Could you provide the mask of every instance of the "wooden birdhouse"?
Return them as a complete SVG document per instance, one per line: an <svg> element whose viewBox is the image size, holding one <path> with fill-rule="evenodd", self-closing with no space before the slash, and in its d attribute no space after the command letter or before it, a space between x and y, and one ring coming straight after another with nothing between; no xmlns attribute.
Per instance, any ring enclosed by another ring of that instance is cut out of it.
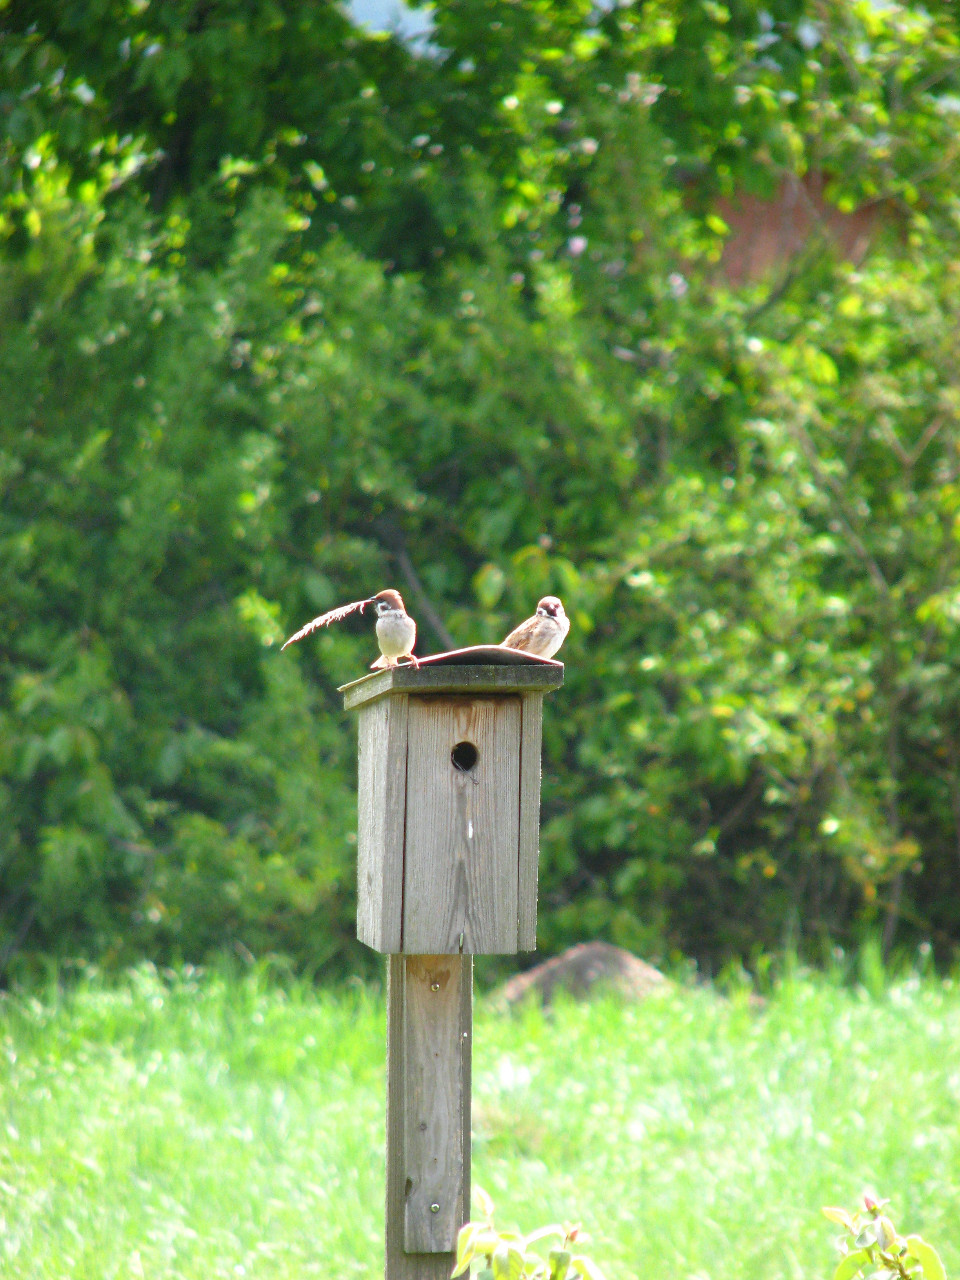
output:
<svg viewBox="0 0 960 1280"><path fill-rule="evenodd" d="M483 646L447 653L373 674L343 687L345 708L359 710L358 829L358 938L379 952L411 955L507 954L536 949L536 931L542 701L544 693L563 684L563 664L499 646Z"/></svg>

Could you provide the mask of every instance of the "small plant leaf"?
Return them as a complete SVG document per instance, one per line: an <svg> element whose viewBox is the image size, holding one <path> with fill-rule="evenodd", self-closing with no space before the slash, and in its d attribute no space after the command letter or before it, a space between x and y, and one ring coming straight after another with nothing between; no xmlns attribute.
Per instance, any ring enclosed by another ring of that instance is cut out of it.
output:
<svg viewBox="0 0 960 1280"><path fill-rule="evenodd" d="M876 1220L874 1224L877 1243L881 1250L887 1250L893 1245L897 1238L896 1231L894 1226L889 1218L881 1215Z"/></svg>
<svg viewBox="0 0 960 1280"><path fill-rule="evenodd" d="M528 1246L533 1243L552 1235L562 1237L564 1234L563 1226L559 1224L552 1224L538 1229L526 1237L526 1243Z"/></svg>
<svg viewBox="0 0 960 1280"><path fill-rule="evenodd" d="M577 1255L572 1258L572 1265L579 1274L586 1280L605 1280L604 1274L598 1265L591 1258L581 1255Z"/></svg>
<svg viewBox="0 0 960 1280"><path fill-rule="evenodd" d="M489 1221L493 1217L494 1211L494 1204L490 1196L480 1187L474 1187L473 1194L479 1208L483 1216Z"/></svg>
<svg viewBox="0 0 960 1280"><path fill-rule="evenodd" d="M829 1207L824 1207L821 1211L829 1220L844 1226L851 1231L855 1230L853 1219L849 1213L843 1208Z"/></svg>
<svg viewBox="0 0 960 1280"><path fill-rule="evenodd" d="M548 1256L549 1266L549 1280L565 1280L572 1257L570 1251L560 1248L556 1248L551 1250Z"/></svg>
<svg viewBox="0 0 960 1280"><path fill-rule="evenodd" d="M504 1241L495 1250L492 1257L493 1280L520 1280L523 1275L525 1261L523 1252L514 1245Z"/></svg>
<svg viewBox="0 0 960 1280"><path fill-rule="evenodd" d="M484 1224L469 1222L462 1227L458 1234L455 1266L451 1274L451 1280L466 1271L476 1253L477 1238Z"/></svg>
<svg viewBox="0 0 960 1280"><path fill-rule="evenodd" d="M871 1262L870 1256L866 1250L861 1248L848 1254L841 1260L834 1273L833 1280L851 1280L860 1271Z"/></svg>
<svg viewBox="0 0 960 1280"><path fill-rule="evenodd" d="M942 1262L936 1250L919 1236L913 1235L906 1237L905 1242L909 1251L909 1255L917 1261L922 1268L924 1280L946 1280L946 1273Z"/></svg>

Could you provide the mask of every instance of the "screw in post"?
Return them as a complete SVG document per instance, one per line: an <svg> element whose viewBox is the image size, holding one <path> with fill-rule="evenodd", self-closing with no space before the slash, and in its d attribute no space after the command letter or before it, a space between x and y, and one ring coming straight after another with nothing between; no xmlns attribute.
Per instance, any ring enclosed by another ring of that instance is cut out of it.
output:
<svg viewBox="0 0 960 1280"><path fill-rule="evenodd" d="M430 989L434 992L439 991L440 987L439 982L432 982Z"/></svg>
<svg viewBox="0 0 960 1280"><path fill-rule="evenodd" d="M435 1202L430 1205L430 1211L433 1213L438 1213L440 1209L440 1204Z"/></svg>

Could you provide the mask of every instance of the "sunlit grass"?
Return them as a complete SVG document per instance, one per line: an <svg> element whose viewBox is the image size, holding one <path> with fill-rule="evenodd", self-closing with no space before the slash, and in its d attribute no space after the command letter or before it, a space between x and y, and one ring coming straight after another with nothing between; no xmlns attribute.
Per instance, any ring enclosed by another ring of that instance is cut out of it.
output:
<svg viewBox="0 0 960 1280"><path fill-rule="evenodd" d="M766 1280L830 1275L833 1230L818 1211L825 1203L853 1206L864 1188L889 1196L896 1225L930 1238L954 1275L960 1270L960 1138L960 989L912 979L891 986L879 997L824 981L798 979L782 986L767 1003L681 988L633 1006L611 1000L503 1015L482 1000L476 1009L473 1178L494 1197L501 1226L516 1221L524 1230L560 1218L581 1218L594 1239L590 1249L609 1275ZM304 985L196 974L167 979L143 968L116 987L84 982L67 996L6 997L0 1007L0 1273L25 1280L243 1277L267 1280L382 1275L384 1011L381 999L360 989L319 995Z"/></svg>

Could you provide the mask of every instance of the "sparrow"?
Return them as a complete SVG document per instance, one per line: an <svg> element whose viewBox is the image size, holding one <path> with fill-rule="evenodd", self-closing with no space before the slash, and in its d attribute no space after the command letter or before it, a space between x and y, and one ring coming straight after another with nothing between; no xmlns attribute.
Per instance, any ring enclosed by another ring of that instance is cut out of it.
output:
<svg viewBox="0 0 960 1280"><path fill-rule="evenodd" d="M416 622L406 613L400 593L389 588L378 593L370 602L376 604L377 615L376 632L382 657L370 665L372 669L384 668L397 665L400 657L406 657L417 667L418 661L412 652L416 639Z"/></svg>
<svg viewBox="0 0 960 1280"><path fill-rule="evenodd" d="M280 651L309 635L319 628L340 620L356 610L362 612L366 605L375 604L377 614L376 633L382 657L370 665L374 669L396 666L400 658L405 657L418 666L417 659L412 653L416 638L416 623L406 612L401 597L396 590L386 589L369 598L344 605L318 616L286 640Z"/></svg>
<svg viewBox="0 0 960 1280"><path fill-rule="evenodd" d="M546 596L539 601L535 614L511 631L503 641L502 646L526 652L539 657L550 658L559 650L569 630L569 620L565 614L562 603L556 596Z"/></svg>

